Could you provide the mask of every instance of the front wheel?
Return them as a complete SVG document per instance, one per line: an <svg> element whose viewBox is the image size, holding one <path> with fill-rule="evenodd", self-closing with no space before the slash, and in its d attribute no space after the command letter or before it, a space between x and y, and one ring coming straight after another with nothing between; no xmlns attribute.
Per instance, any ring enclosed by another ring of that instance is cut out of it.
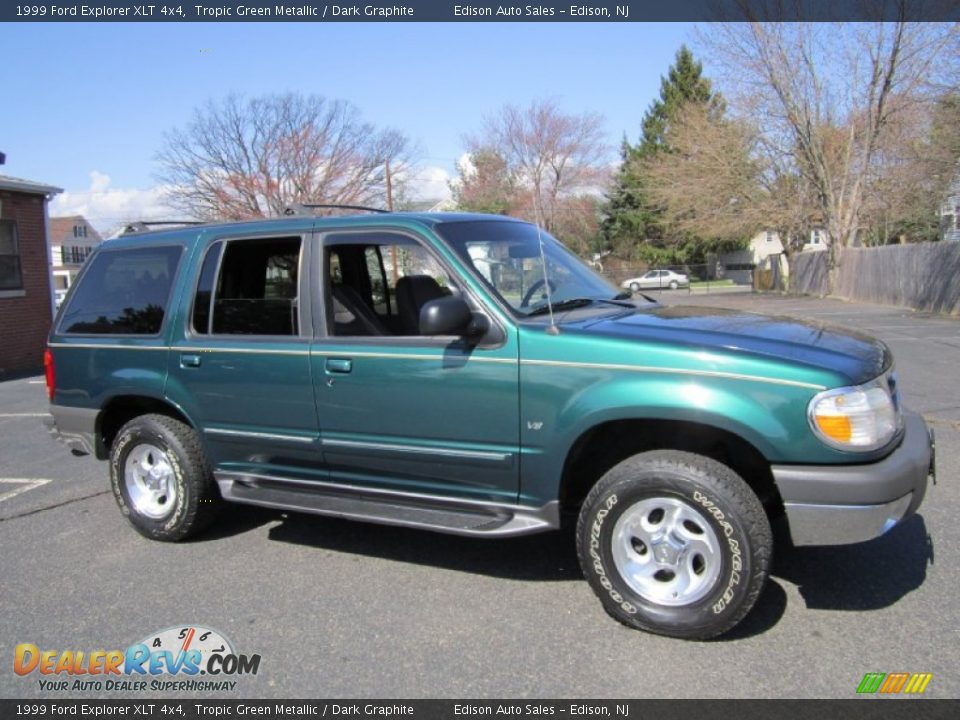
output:
<svg viewBox="0 0 960 720"><path fill-rule="evenodd" d="M630 284L630 288L633 293L638 293L640 290L640 285L635 282Z"/></svg>
<svg viewBox="0 0 960 720"><path fill-rule="evenodd" d="M629 627L680 638L705 639L722 634L737 625L752 608L767 579L772 555L772 531L761 503L746 483L726 465L696 454L675 451L651 451L632 456L612 468L596 484L582 505L577 528L578 554L582 570L608 613Z"/></svg>

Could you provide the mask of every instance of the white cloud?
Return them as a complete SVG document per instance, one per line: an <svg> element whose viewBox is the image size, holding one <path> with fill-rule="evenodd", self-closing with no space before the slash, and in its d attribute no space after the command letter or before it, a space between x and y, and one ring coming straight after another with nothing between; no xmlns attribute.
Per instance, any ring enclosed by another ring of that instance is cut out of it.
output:
<svg viewBox="0 0 960 720"><path fill-rule="evenodd" d="M416 169L410 181L411 196L417 200L448 200L451 196L449 184L452 175L444 168L436 166L427 166Z"/></svg>
<svg viewBox="0 0 960 720"><path fill-rule="evenodd" d="M50 206L50 214L54 216L73 215L77 214L85 216L101 234L107 235L123 224L136 220L163 219L173 219L178 216L163 200L167 189L161 186L145 189L132 189L112 188L110 176L94 169L90 174L90 184L87 190L76 191L68 190L55 197Z"/></svg>

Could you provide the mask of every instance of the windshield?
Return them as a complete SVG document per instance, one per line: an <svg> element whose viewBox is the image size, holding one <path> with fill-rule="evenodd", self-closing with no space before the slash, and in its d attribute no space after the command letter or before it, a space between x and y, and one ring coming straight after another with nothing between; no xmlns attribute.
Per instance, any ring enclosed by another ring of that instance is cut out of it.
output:
<svg viewBox="0 0 960 720"><path fill-rule="evenodd" d="M547 282L551 299L554 306L574 300L610 300L624 298L617 289L595 273L553 237L531 224L506 221L473 221L440 224L437 229L463 260L472 266L489 287L519 316L541 315L548 303ZM541 257L540 242L542 242L546 271Z"/></svg>

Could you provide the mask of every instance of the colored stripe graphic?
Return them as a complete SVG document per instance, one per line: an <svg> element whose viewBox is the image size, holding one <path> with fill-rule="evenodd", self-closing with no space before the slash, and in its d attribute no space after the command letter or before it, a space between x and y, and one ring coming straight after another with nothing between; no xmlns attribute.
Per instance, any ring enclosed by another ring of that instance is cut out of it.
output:
<svg viewBox="0 0 960 720"><path fill-rule="evenodd" d="M857 693L869 694L876 693L885 677L885 673L866 673L857 689Z"/></svg>
<svg viewBox="0 0 960 720"><path fill-rule="evenodd" d="M866 673L857 687L856 692L860 694L872 694L876 693L887 694L923 694L933 677L932 673L914 673L898 672L896 673Z"/></svg>
<svg viewBox="0 0 960 720"><path fill-rule="evenodd" d="M905 693L918 694L923 693L932 678L932 673L914 673L904 690Z"/></svg>
<svg viewBox="0 0 960 720"><path fill-rule="evenodd" d="M878 692L886 694L892 694L899 693L909 677L909 673L901 672L899 673L892 673L888 674L886 679Z"/></svg>

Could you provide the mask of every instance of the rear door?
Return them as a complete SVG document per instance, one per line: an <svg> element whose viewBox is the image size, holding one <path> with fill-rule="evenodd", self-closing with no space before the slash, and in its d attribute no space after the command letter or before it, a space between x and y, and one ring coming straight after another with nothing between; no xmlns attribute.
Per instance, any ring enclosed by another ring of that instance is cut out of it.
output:
<svg viewBox="0 0 960 720"><path fill-rule="evenodd" d="M216 469L238 473L298 475L313 479L325 476L320 467L318 426L312 387L309 350L312 327L308 297L308 269L311 256L309 234L285 234L217 237L202 243L202 260L198 262L191 291L186 293L181 307L182 319L170 354L167 396L178 403L202 432Z"/></svg>

